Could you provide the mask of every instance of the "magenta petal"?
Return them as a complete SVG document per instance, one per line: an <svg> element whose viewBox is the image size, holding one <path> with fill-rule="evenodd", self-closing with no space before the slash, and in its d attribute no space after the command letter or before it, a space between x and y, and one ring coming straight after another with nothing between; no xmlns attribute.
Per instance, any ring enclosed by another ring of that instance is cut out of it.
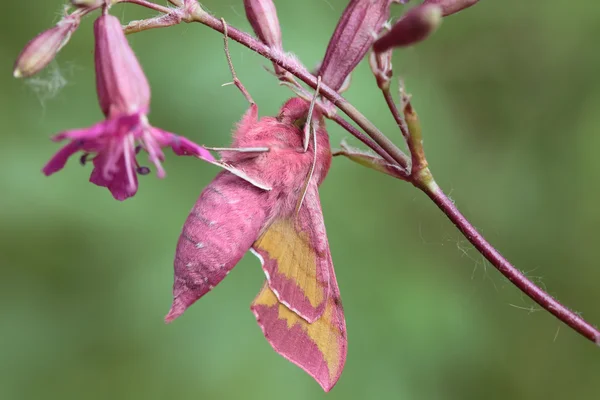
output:
<svg viewBox="0 0 600 400"><path fill-rule="evenodd" d="M161 147L165 141L168 141L169 134L149 127L149 129L143 131L142 138L146 152L148 153L150 162L154 164L157 170L157 176L162 179L166 174L161 163L164 159L164 154L162 151Z"/></svg>
<svg viewBox="0 0 600 400"><path fill-rule="evenodd" d="M215 159L209 151L203 147L197 144L182 136L172 135L169 145L177 155L190 155L195 156L204 160L211 162L215 161Z"/></svg>
<svg viewBox="0 0 600 400"><path fill-rule="evenodd" d="M82 140L94 140L104 133L111 132L115 130L117 121L113 120L105 120L86 128L69 130L61 132L53 136L51 140L58 141L67 139L75 141Z"/></svg>
<svg viewBox="0 0 600 400"><path fill-rule="evenodd" d="M104 171L106 160L106 153L100 153L94 160L94 168L90 177L90 182L102 187L106 187L112 194L115 199L122 201L136 194L138 185L136 170L130 171L131 181L128 177L128 169L124 155L120 157L115 166L116 170L111 172L109 176L105 176Z"/></svg>
<svg viewBox="0 0 600 400"><path fill-rule="evenodd" d="M44 167L42 170L45 175L48 176L62 169L65 165L69 157L76 152L81 148L77 142L71 142L66 145L57 152Z"/></svg>

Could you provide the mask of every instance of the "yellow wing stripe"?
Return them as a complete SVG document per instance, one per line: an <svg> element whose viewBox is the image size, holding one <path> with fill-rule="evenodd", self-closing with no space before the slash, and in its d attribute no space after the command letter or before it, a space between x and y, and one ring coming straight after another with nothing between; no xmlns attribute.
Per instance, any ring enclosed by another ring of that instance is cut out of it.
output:
<svg viewBox="0 0 600 400"><path fill-rule="evenodd" d="M266 251L271 259L276 260L278 265L277 272L294 282L303 292L313 307L319 306L325 299L323 288L317 278L317 257L314 250L310 245L309 237L304 232L300 232L295 228L292 220L288 219L274 221L267 231L257 240L254 247Z"/></svg>

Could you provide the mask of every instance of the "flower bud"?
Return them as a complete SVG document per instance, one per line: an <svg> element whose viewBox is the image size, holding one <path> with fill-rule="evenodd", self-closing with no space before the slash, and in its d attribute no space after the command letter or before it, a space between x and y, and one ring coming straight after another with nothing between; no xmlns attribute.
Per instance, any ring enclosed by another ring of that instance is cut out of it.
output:
<svg viewBox="0 0 600 400"><path fill-rule="evenodd" d="M340 94L346 91L350 88L352 81L352 74L348 74L348 75L338 90L337 90ZM311 74L318 76L321 68L322 63L320 62L315 65L315 67L311 70Z"/></svg>
<svg viewBox="0 0 600 400"><path fill-rule="evenodd" d="M270 47L278 50L282 50L282 39L280 27L275 6L272 0L244 0L244 4L247 17L254 31L260 40L265 44Z"/></svg>
<svg viewBox="0 0 600 400"><path fill-rule="evenodd" d="M409 11L393 26L391 30L376 41L373 46L375 52L380 53L385 51L394 47L403 47L415 44L423 40L436 30L441 22L442 11L440 7L436 5L421 5Z"/></svg>
<svg viewBox="0 0 600 400"><path fill-rule="evenodd" d="M335 90L340 89L347 77L365 55L375 40L384 23L389 17L392 0L351 0L344 12L329 43L326 53L319 72L324 83Z"/></svg>
<svg viewBox="0 0 600 400"><path fill-rule="evenodd" d="M141 66L129 44L122 29L119 19L110 15L101 15L94 23L95 47L95 63L97 92L100 106L105 115L110 118L119 115L126 115L138 112L148 112L150 100L150 87Z"/></svg>
<svg viewBox="0 0 600 400"><path fill-rule="evenodd" d="M266 45L275 50L282 51L282 37L278 18L275 6L272 0L244 0L246 15L257 37ZM275 63L273 64L276 73L279 77L287 73L285 70Z"/></svg>
<svg viewBox="0 0 600 400"><path fill-rule="evenodd" d="M39 72L50 63L69 40L72 34L77 28L80 22L79 17L70 15L63 18L56 26L41 33L29 42L21 52L15 63L13 74L14 78L29 77Z"/></svg>
<svg viewBox="0 0 600 400"><path fill-rule="evenodd" d="M441 8L442 12L442 16L447 16L453 14L471 6L475 5L479 0L425 0L423 4L426 5L437 5Z"/></svg>
<svg viewBox="0 0 600 400"><path fill-rule="evenodd" d="M376 51L371 52L369 59L369 63L371 70L376 78L378 87L383 90L388 90L390 85L390 81L392 77L393 73L392 66L392 53L391 49L378 53L374 52Z"/></svg>

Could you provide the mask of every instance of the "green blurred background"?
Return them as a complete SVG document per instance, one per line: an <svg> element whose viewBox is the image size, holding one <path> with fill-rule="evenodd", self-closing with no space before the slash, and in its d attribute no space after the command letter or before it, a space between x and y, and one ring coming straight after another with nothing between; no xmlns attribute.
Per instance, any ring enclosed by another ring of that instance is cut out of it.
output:
<svg viewBox="0 0 600 400"><path fill-rule="evenodd" d="M58 19L61 1L4 3L0 33L0 122L2 131L0 151L0 399L336 399L600 399L600 350L534 305L483 260L432 203L413 187L337 158L321 190L323 209L347 319L349 350L346 368L336 388L328 395L305 373L276 354L262 336L248 307L264 278L257 261L248 255L222 284L171 325L162 323L170 304L174 248L184 220L202 188L214 177L217 168L167 152L167 180L142 176L138 196L123 203L113 200L108 191L87 183L91 167L81 168L74 158L61 173L46 179L39 170L59 147L48 136L64 129L89 126L101 118L94 91L92 18L87 19L50 69L30 81L11 80L12 61L29 39ZM600 189L600 134L600 55L597 50L599 4L592 0L580 1L570 9L563 1L487 1L447 20L431 40L395 55L395 71L404 77L423 122L428 157L437 180L478 228L525 273L592 322L600 323L600 273L597 262ZM152 123L212 146L227 146L232 128L247 106L234 87L220 87L230 79L219 33L195 24L137 34L130 38L153 87ZM319 61L346 1L337 0L282 1L277 1L286 47L310 67ZM273 115L290 93L261 68L268 63L235 43L231 52L239 75L260 106L261 115ZM364 62L357 70L347 97L393 139L401 140ZM241 0L208 0L204 6L236 26L249 31ZM112 9L124 22L153 14L130 5ZM333 146L349 135L330 124Z"/></svg>

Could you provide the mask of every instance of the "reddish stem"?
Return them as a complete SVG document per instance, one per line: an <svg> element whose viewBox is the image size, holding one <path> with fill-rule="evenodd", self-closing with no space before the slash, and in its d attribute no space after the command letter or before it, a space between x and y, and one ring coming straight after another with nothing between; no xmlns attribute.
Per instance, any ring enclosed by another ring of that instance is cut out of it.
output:
<svg viewBox="0 0 600 400"><path fill-rule="evenodd" d="M394 101L393 97L389 89L381 89L385 100L396 123L400 129L403 136L408 146L410 147L410 132L409 132L405 122L402 117Z"/></svg>
<svg viewBox="0 0 600 400"><path fill-rule="evenodd" d="M507 260L484 238L459 211L454 204L434 181L420 187L461 232L478 251L508 279L523 292L542 307L551 313L567 325L598 345L600 345L600 331L588 323L575 313L564 306L529 280L515 267Z"/></svg>

